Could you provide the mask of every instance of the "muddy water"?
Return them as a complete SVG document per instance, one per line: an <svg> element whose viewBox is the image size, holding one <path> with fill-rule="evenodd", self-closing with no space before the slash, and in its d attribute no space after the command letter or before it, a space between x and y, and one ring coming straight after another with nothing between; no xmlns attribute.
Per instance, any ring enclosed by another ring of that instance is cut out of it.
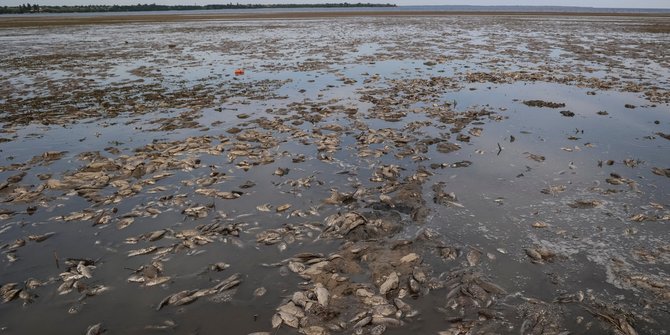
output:
<svg viewBox="0 0 670 335"><path fill-rule="evenodd" d="M2 30L0 58L0 242L2 250L0 329L6 334L81 333L98 323L111 334L307 333L403 334L409 331L430 334L492 333L663 334L670 328L670 248L667 225L670 218L670 83L669 34L647 32L649 27L668 23L662 18L547 18L491 16L194 22ZM207 292L237 272L237 284ZM190 300L163 300L182 290ZM128 256L134 251L149 247L146 254Z"/></svg>

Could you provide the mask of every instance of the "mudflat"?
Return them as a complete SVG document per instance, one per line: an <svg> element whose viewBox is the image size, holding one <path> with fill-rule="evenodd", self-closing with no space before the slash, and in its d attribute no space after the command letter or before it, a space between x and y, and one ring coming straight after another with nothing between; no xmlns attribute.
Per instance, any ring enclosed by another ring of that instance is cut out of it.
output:
<svg viewBox="0 0 670 335"><path fill-rule="evenodd" d="M135 14L129 15L121 13L107 13L103 14L95 13L43 15L22 15L0 16L0 27L4 28L19 27L30 27L72 25L105 24L134 23L153 23L210 20L244 20L267 19L298 19L352 17L392 17L451 16L503 16L552 17L625 17L652 18L670 18L670 14L664 13L581 13L547 12L539 13L498 11L494 12L446 11L396 11L380 10L358 11L320 11L307 12L292 12L220 13L205 13L189 14L182 11L178 14L167 12L159 14L154 13L148 14ZM670 31L670 26L665 25L660 29L665 32Z"/></svg>
<svg viewBox="0 0 670 335"><path fill-rule="evenodd" d="M663 334L670 326L670 243L667 238L670 215L670 50L669 17L662 15L570 15L514 13L378 13L292 13L213 15L44 16L0 19L0 300L0 328L5 333L130 334L176 333L285 334L567 334Z"/></svg>

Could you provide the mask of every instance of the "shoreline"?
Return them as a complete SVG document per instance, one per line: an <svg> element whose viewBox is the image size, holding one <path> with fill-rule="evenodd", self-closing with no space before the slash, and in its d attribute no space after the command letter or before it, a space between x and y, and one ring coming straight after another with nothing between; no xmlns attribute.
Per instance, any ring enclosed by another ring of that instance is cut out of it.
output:
<svg viewBox="0 0 670 335"><path fill-rule="evenodd" d="M657 18L670 18L670 13L599 13L557 12L543 12L467 11L398 11L376 10L374 11L352 11L330 12L325 11L303 12L248 13L185 14L135 14L131 15L123 14L118 15L92 16L70 15L23 17L17 16L7 17L0 19L0 28L13 28L103 24L144 23L181 22L190 21L219 20L224 21L247 20L290 19L318 19L348 17L375 17L440 16L502 16L525 17L545 17L549 16L564 17L634 17Z"/></svg>

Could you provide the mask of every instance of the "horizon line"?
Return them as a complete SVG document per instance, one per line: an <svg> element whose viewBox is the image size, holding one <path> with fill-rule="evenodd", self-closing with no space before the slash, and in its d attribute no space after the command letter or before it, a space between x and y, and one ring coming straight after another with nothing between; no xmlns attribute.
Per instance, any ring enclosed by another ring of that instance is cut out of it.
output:
<svg viewBox="0 0 670 335"><path fill-rule="evenodd" d="M0 7L19 7L28 4L49 7L75 7L98 6L123 6L154 5L170 7L185 6L195 6L202 7L211 6L232 5L230 4L245 6L271 6L279 8L282 6L292 6L299 5L308 7L312 5L320 7L326 5L371 5L371 7L390 5L396 7L437 7L494 8L559 8L603 10L611 9L614 10L655 10L670 11L670 7L638 7L586 6L564 5L541 5L533 4L527 5L505 4L496 5L474 4L448 4L444 5L436 4L421 4L401 5L392 2L378 3L360 1L354 2L345 1L341 2L311 3L254 3L228 2L200 4L189 4L185 3L177 4L159 4L155 2L149 3L121 4L117 3L93 4L41 4L37 1L26 1L26 3L11 5L0 5Z"/></svg>

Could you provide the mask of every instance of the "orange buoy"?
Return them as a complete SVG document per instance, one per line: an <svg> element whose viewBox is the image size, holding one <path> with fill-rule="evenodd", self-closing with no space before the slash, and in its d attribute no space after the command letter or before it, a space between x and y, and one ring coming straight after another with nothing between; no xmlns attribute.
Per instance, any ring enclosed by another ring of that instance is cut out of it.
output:
<svg viewBox="0 0 670 335"><path fill-rule="evenodd" d="M236 76L243 75L244 75L244 70L242 69L236 69L234 72L234 73Z"/></svg>

